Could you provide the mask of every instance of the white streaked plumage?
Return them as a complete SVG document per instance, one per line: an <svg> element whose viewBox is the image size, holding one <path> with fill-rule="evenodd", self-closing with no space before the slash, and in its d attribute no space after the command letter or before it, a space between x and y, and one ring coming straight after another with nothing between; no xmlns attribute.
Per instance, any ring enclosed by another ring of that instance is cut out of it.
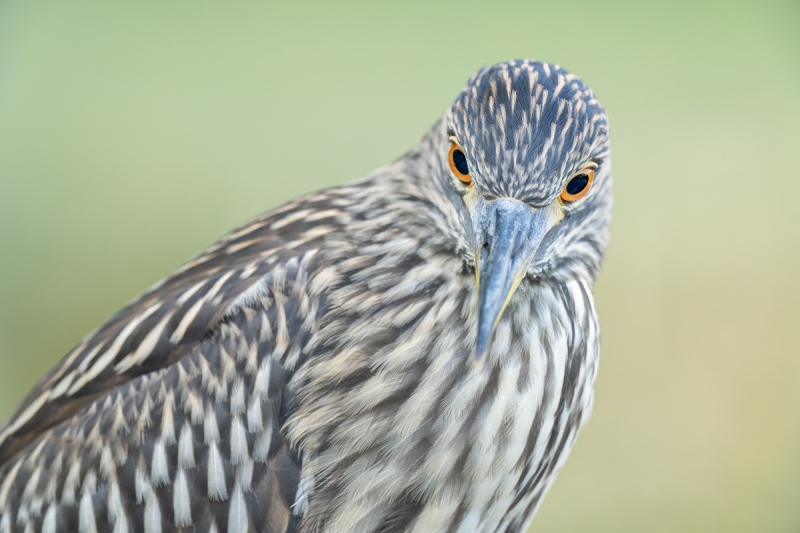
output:
<svg viewBox="0 0 800 533"><path fill-rule="evenodd" d="M191 497L185 472L184 470L179 468L174 483L173 494L174 524L178 527L186 527L192 525L191 510Z"/></svg>
<svg viewBox="0 0 800 533"><path fill-rule="evenodd" d="M358 182L306 196L273 210L228 235L149 290L82 341L34 390L0 432L0 533L31 530L157 532L182 528L204 531L299 531L305 533L359 531L524 531L560 469L590 411L599 350L599 329L591 293L607 243L611 201L610 151L606 116L593 94L580 80L555 65L519 60L479 71L432 130L402 158ZM575 175L590 189L584 197L562 194Z"/></svg>
<svg viewBox="0 0 800 533"><path fill-rule="evenodd" d="M159 500L154 493L151 493L146 502L144 512L144 533L161 533L163 524Z"/></svg>
<svg viewBox="0 0 800 533"><path fill-rule="evenodd" d="M208 492L208 498L213 501L217 501L227 499L228 493L225 478L225 470L217 443L212 441L209 446L208 451L208 470L207 474Z"/></svg>
<svg viewBox="0 0 800 533"><path fill-rule="evenodd" d="M249 523L246 505L244 499L241 487L237 484L234 489L229 509L227 531L229 533L246 533L249 529Z"/></svg>

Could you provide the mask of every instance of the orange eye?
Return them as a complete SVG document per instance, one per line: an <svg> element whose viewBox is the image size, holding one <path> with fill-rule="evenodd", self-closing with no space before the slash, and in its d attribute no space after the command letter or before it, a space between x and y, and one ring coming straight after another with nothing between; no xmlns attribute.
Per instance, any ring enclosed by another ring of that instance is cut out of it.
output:
<svg viewBox="0 0 800 533"><path fill-rule="evenodd" d="M449 166L453 174L462 182L466 184L470 184L472 179L469 173L469 169L465 153L457 143L451 141L448 157Z"/></svg>
<svg viewBox="0 0 800 533"><path fill-rule="evenodd" d="M591 187L593 182L595 172L593 168L589 167L583 169L571 177L568 181L561 193L560 198L563 203L568 203L573 202L581 198L587 194Z"/></svg>

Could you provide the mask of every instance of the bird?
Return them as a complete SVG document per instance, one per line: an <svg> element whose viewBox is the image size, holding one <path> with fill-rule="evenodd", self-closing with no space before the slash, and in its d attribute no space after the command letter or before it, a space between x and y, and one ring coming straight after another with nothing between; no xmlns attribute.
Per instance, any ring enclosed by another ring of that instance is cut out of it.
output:
<svg viewBox="0 0 800 533"><path fill-rule="evenodd" d="M416 144L393 162L351 183L307 194L262 214L219 240L123 308L86 337L38 382L0 429L0 532L268 531L273 532L525 532L591 412L601 338L593 291L607 247L613 201L608 116L592 90L579 78L554 63L516 59L485 67L472 76L452 104Z"/></svg>

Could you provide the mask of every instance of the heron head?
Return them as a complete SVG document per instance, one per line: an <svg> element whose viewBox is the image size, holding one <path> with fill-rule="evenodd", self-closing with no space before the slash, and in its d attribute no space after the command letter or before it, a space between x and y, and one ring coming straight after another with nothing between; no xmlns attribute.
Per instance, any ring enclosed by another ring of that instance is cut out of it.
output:
<svg viewBox="0 0 800 533"><path fill-rule="evenodd" d="M463 235L470 244L463 258L476 275L480 304L476 356L481 357L507 304L521 283L563 280L580 277L593 281L598 272L607 241L612 199L608 124L606 114L591 90L578 78L556 65L530 61L514 61L496 65L478 72L468 83L445 116L439 150L443 177L461 198L459 209L466 211Z"/></svg>

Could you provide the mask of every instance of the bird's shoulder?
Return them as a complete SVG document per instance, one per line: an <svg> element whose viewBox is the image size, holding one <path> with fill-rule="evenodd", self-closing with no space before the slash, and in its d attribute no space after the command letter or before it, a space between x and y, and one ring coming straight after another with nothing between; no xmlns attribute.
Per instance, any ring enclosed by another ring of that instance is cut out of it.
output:
<svg viewBox="0 0 800 533"><path fill-rule="evenodd" d="M264 214L228 234L130 303L85 338L30 391L0 431L0 466L44 432L68 419L98 399L136 378L171 366L191 352L225 320L249 305L266 284L270 284L280 304L267 311L274 318L279 309L285 318L289 306L313 306L298 288L309 272L322 270L319 283L325 282L325 241L330 237L346 233L354 215L349 208L357 200L351 192L342 188L334 188L307 195ZM285 332L277 331L274 341L287 351ZM336 237L342 244L347 241Z"/></svg>

